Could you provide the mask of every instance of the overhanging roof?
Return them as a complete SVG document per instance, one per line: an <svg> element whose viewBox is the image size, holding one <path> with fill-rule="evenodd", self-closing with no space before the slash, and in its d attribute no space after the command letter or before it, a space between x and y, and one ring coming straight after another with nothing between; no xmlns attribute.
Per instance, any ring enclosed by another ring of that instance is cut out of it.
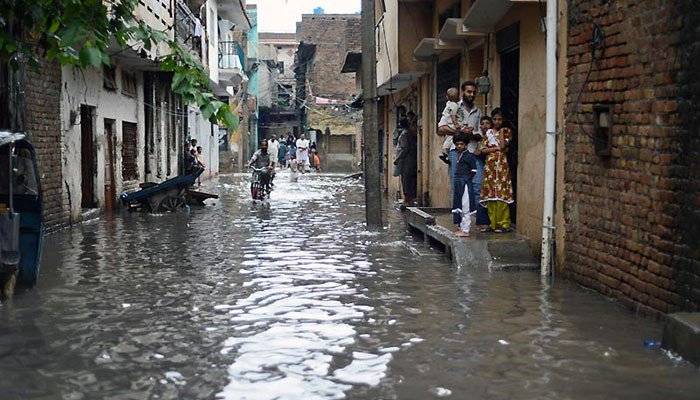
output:
<svg viewBox="0 0 700 400"><path fill-rule="evenodd" d="M497 22L504 16L513 5L513 1L509 0L476 0L470 8L463 22L464 30L469 31L484 32L488 32L492 31Z"/></svg>
<svg viewBox="0 0 700 400"><path fill-rule="evenodd" d="M448 18L440 31L438 38L444 41L457 40L464 40L484 36L489 32L484 32L477 30L470 30L466 29L464 24L465 18Z"/></svg>
<svg viewBox="0 0 700 400"><path fill-rule="evenodd" d="M401 73L394 75L394 76L378 86L377 93L378 91L378 96L384 96L389 95L397 91L400 91L408 87L425 73L421 72L411 72L409 73Z"/></svg>
<svg viewBox="0 0 700 400"><path fill-rule="evenodd" d="M361 70L362 60L362 54L359 52L355 52L349 51L351 52L347 52L344 63L341 70L341 73L349 73L358 72Z"/></svg>
<svg viewBox="0 0 700 400"><path fill-rule="evenodd" d="M451 41L444 41L437 38L423 38L414 50L414 57L419 61L428 61L437 56L445 52L456 51L462 49L462 44Z"/></svg>
<svg viewBox="0 0 700 400"><path fill-rule="evenodd" d="M246 32L250 30L252 25L249 19L242 1L240 0L228 0L226 1L221 1L217 2L217 8L218 14L221 18L229 20L233 22L235 26Z"/></svg>

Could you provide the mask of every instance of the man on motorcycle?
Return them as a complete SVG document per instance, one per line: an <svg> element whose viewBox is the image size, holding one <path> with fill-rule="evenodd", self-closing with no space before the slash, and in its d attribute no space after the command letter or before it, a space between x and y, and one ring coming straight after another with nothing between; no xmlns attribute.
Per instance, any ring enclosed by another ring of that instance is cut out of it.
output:
<svg viewBox="0 0 700 400"><path fill-rule="evenodd" d="M257 170L262 169L259 174L261 184L269 187L272 182L272 176L273 166L271 156L268 152L268 144L266 140L261 142L259 150L256 151L249 162L248 166L256 169Z"/></svg>

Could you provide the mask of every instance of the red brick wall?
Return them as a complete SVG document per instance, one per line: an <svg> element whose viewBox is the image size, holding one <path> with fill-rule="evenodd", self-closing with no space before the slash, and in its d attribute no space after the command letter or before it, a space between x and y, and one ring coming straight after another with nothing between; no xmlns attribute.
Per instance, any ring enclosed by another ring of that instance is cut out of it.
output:
<svg viewBox="0 0 700 400"><path fill-rule="evenodd" d="M698 34L692 30L700 24L700 17L691 0L674 1L652 0L572 0L569 4L565 182L566 256L565 274L584 285L595 289L636 309L654 314L683 310L699 310L700 304L700 219L697 211L700 204L698 195L700 147L698 140ZM612 104L613 114L612 147L610 157L601 157L594 152L592 106L598 103ZM591 44L594 23L601 27L605 35L604 46L592 62Z"/></svg>
<svg viewBox="0 0 700 400"><path fill-rule="evenodd" d="M342 74L341 70L345 59L347 46L356 47L360 34L360 16L351 14L329 14L321 15L303 14L297 33L297 39L307 44L316 45L315 56L308 74L309 85L314 96L327 97L339 99L351 99L352 94L356 93L356 87L354 74Z"/></svg>
<svg viewBox="0 0 700 400"><path fill-rule="evenodd" d="M25 106L24 125L26 131L29 135L37 153L39 171L43 193L44 221L47 230L51 231L67 224L68 220L68 214L67 196L64 196L64 186L62 178L62 150L60 108L61 80L61 69L58 65L44 62L39 69L27 68L24 83Z"/></svg>

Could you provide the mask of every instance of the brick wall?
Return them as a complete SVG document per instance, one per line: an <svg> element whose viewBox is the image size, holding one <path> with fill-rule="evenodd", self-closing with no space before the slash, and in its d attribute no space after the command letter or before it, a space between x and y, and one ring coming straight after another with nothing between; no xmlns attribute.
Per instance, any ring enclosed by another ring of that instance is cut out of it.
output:
<svg viewBox="0 0 700 400"><path fill-rule="evenodd" d="M341 99L350 99L356 91L354 74L344 74L340 72L346 56L345 45L359 41L360 31L359 27L360 16L351 14L334 14L316 15L304 14L297 33L297 39L307 44L315 44L315 55L308 79L313 95Z"/></svg>
<svg viewBox="0 0 700 400"><path fill-rule="evenodd" d="M698 188L700 181L699 107L698 34L695 29L700 23L700 14L691 0L672 2L660 0L572 0L569 4L565 184L566 257L565 274L584 285L620 300L630 307L653 314L700 309L700 198ZM592 109L595 104L610 104L613 112L610 157L600 156L594 152ZM601 27L605 35L604 43L594 59L591 49L594 23Z"/></svg>
<svg viewBox="0 0 700 400"><path fill-rule="evenodd" d="M62 176L62 143L60 113L61 68L53 63L43 62L39 69L27 68L24 82L25 106L24 125L36 150L43 194L44 222L47 230L51 231L67 224L69 215L68 211L67 198L64 194L64 186Z"/></svg>

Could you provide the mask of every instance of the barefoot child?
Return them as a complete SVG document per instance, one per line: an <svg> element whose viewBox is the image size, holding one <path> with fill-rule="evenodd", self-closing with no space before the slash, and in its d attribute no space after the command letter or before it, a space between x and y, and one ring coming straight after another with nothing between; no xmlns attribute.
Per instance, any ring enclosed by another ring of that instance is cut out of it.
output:
<svg viewBox="0 0 700 400"><path fill-rule="evenodd" d="M485 229L500 233L509 231L511 226L509 204L514 203L511 179L506 150L511 134L510 129L503 126L503 116L500 110L493 110L493 128L487 130L481 145L481 154L486 154L486 159L480 197L481 204L487 208L490 221L490 227ZM491 126L491 118L484 117L489 126Z"/></svg>
<svg viewBox="0 0 700 400"><path fill-rule="evenodd" d="M442 117L438 124L438 128L442 126L446 126L454 130L459 130L460 126L458 115L459 109L459 90L455 87L447 89L447 103L442 113ZM444 162L449 165L450 163L448 154L453 145L453 136L447 135L442 146L442 152L439 158Z"/></svg>
<svg viewBox="0 0 700 400"><path fill-rule="evenodd" d="M455 235L461 237L469 237L471 225L471 215L477 211L473 200L469 195L469 182L473 173L476 169L476 165L473 158L469 154L467 150L468 138L466 134L460 132L454 136L454 143L457 154L457 160L453 182L453 222L456 226Z"/></svg>

